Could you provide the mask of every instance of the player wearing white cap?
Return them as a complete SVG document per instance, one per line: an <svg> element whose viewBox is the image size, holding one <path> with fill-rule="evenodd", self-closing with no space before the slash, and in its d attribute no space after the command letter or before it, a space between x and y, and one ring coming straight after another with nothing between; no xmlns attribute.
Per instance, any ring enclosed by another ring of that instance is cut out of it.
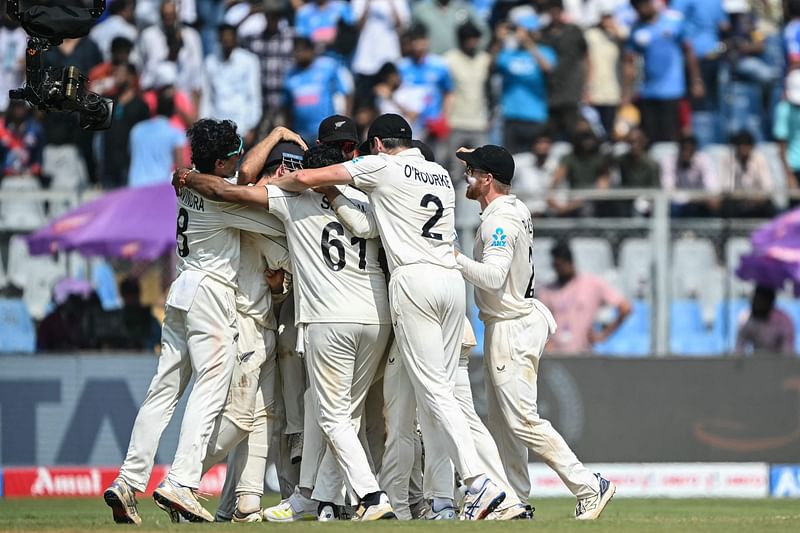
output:
<svg viewBox="0 0 800 533"><path fill-rule="evenodd" d="M368 135L374 155L356 158L352 161L322 169L298 171L281 178L274 183L289 190L301 191L311 187L351 183L368 194L392 275L389 291L396 342L415 391L426 447L442 446L469 487L462 515L463 519L482 519L503 501L505 493L478 468L479 461L472 437L454 394L455 379L463 331L463 317L465 313L465 289L453 252L455 195L449 175L440 165L426 161L418 149L411 149L411 127L399 115L381 115L371 126Z"/></svg>
<svg viewBox="0 0 800 533"><path fill-rule="evenodd" d="M357 520L374 520L395 517L388 499L380 489L357 433L357 427L366 394L381 362L391 330L391 323L384 275L378 261L378 241L351 236L336 218L325 196L317 192L289 193L271 185L259 191L231 185L213 176L189 175L186 184L216 198L266 207L285 223L292 260L295 291L296 323L302 327L314 408L318 415L319 424L331 447L322 462L319 477L328 482L338 474L337 465L360 502L356 515ZM352 188L345 188L342 192L355 205L366 203L366 195ZM319 146L306 157L325 157L320 153L327 149L337 154L334 160L342 160L339 148ZM332 502L328 494L321 503Z"/></svg>
<svg viewBox="0 0 800 533"><path fill-rule="evenodd" d="M537 405L537 377L540 359L549 335L555 332L556 324L549 310L534 297L533 246L533 227L530 210L510 192L515 163L509 152L502 147L486 145L471 151L461 150L456 155L466 163L467 198L478 201L483 209L473 251L475 261L462 254L456 255L464 278L475 286L475 299L485 326L484 354L489 418L509 478L520 499L526 502L531 488L527 465L527 449L531 450L556 472L577 498L575 517L580 520L590 520L598 517L617 490L613 483L588 471L549 422L539 416Z"/></svg>
<svg viewBox="0 0 800 533"><path fill-rule="evenodd" d="M135 492L143 492L149 480L159 440L191 378L195 379L185 410L175 457L167 477L155 491L154 496L159 505L173 509L189 521L213 521L213 517L201 505L194 494L200 483L203 462L217 417L225 405L236 354L236 310L235 293L240 251L240 229L273 236L284 236L284 227L278 219L262 210L211 200L185 187L178 197L177 235L178 277L173 283L167 298L162 336L162 350L157 371L135 421L126 458L118 477L104 493L104 499L111 508L116 523L141 523L136 505ZM206 119L197 122L187 133L192 150L192 160L198 170L224 177L233 175L242 153L243 141L232 122Z"/></svg>

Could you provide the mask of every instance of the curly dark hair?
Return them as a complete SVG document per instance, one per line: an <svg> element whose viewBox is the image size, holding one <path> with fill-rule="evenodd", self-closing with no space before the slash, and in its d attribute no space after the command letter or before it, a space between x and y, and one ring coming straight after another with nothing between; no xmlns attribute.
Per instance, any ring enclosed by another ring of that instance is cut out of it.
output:
<svg viewBox="0 0 800 533"><path fill-rule="evenodd" d="M240 138L237 132L237 125L231 120L199 119L187 132L192 154L192 161L199 172L210 173L214 171L214 165L217 160L225 160L228 154L237 150L240 145Z"/></svg>
<svg viewBox="0 0 800 533"><path fill-rule="evenodd" d="M317 144L308 149L304 154L303 163L303 168L308 169L321 168L341 163L345 161L345 157L342 153L341 148L335 145L327 144Z"/></svg>

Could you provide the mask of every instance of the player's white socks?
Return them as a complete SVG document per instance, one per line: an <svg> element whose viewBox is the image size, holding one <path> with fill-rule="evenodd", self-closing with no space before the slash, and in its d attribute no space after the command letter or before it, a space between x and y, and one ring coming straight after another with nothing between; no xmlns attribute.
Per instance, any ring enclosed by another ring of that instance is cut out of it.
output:
<svg viewBox="0 0 800 533"><path fill-rule="evenodd" d="M453 499L445 498L434 497L432 500L431 509L435 512L439 512L448 507L454 508L455 507Z"/></svg>
<svg viewBox="0 0 800 533"><path fill-rule="evenodd" d="M238 497L238 503L237 508L240 513L247 514L259 511L261 508L261 496L254 494L243 494Z"/></svg>
<svg viewBox="0 0 800 533"><path fill-rule="evenodd" d="M472 493L476 493L480 491L484 484L488 479L488 478L485 474L481 474L473 479L474 480L470 483L469 490Z"/></svg>

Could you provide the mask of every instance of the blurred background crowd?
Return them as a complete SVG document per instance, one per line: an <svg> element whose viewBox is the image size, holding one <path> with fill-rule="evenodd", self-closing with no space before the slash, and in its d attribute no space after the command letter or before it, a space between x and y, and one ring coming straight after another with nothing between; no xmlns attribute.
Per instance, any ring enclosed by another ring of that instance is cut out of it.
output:
<svg viewBox="0 0 800 533"><path fill-rule="evenodd" d="M800 176L800 44L800 0L109 0L106 14L86 38L67 41L46 53L49 66L75 65L90 78L92 90L115 99L112 128L101 133L83 132L69 115L41 115L6 95L24 82L25 33L6 17L0 30L0 282L6 316L27 312L39 323L39 349L71 349L110 346L95 334L81 335L85 345L48 346L46 322L71 299L52 292L65 273L88 279L89 287L63 289L87 304L116 312L143 301L157 310L171 270L167 259L154 269L156 281L148 280L144 266L63 258L45 258L47 275L38 276L16 235L39 227L64 210L56 195L37 200L39 190L67 195L168 182L173 167L189 163L184 131L199 117L233 118L249 147L275 125L287 125L313 143L320 120L336 112L354 117L362 134L378 113L402 113L459 183L462 170L453 156L456 147L500 143L516 155L515 192L535 214L537 293L554 311L561 329L549 348L556 353L652 354L656 329L669 323L668 348L671 353L795 352L794 323L800 323L800 304L780 287L756 287L735 277L738 258L749 250L748 235L758 224L791 207ZM653 268L658 247L667 248L669 293L657 290ZM462 240L472 232L474 209L460 209ZM665 235L654 235L662 217L670 218ZM667 197L668 212L657 214L658 196Z"/></svg>

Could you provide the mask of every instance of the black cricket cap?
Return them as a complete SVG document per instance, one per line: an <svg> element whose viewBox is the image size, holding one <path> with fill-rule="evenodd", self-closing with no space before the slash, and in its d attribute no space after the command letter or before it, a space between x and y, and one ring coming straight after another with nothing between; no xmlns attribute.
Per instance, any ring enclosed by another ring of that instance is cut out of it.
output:
<svg viewBox="0 0 800 533"><path fill-rule="evenodd" d="M386 138L411 139L412 135L411 127L407 121L399 115L395 114L385 114L376 118L371 125L368 132L368 140L375 138L385 139Z"/></svg>
<svg viewBox="0 0 800 533"><path fill-rule="evenodd" d="M280 142L270 151L265 164L265 168L282 163L290 163L287 166L294 168L302 168L302 164L304 155L304 151L302 147L295 143L291 142Z"/></svg>
<svg viewBox="0 0 800 533"><path fill-rule="evenodd" d="M433 150L426 144L420 140L414 138L411 143L411 148L418 148L426 160L430 162L435 162L435 156Z"/></svg>
<svg viewBox="0 0 800 533"><path fill-rule="evenodd" d="M320 124L318 131L318 140L323 143L329 143L341 141L351 141L357 144L358 140L357 128L355 122L351 118L341 115L333 115L324 119Z"/></svg>
<svg viewBox="0 0 800 533"><path fill-rule="evenodd" d="M512 156L505 148L494 145L484 145L470 152L460 152L456 153L457 157L465 162L475 169L482 170L490 172L497 181L505 184L510 185L514 175L515 169L515 164Z"/></svg>

